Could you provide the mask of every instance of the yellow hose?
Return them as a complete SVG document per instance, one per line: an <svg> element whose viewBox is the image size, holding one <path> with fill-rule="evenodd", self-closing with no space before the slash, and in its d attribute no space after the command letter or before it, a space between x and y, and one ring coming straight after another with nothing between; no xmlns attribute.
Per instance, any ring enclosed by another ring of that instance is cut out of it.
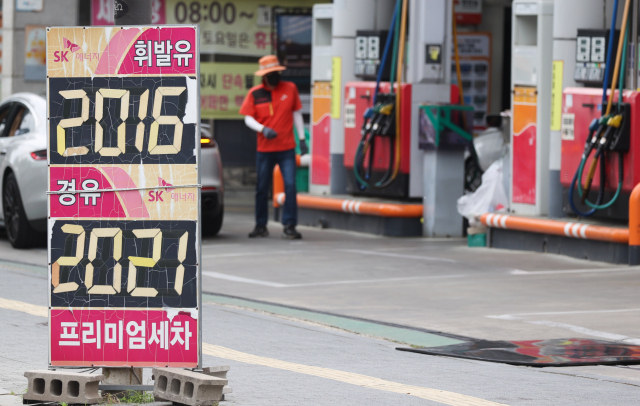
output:
<svg viewBox="0 0 640 406"><path fill-rule="evenodd" d="M395 160L394 169L391 180L394 180L397 176L399 171L401 154L400 155L401 143L401 134L400 130L401 124L400 118L401 106L401 87L403 72L403 67L405 43L407 12L407 6L408 0L403 0L402 8L399 47L397 75L396 113L396 137Z"/></svg>

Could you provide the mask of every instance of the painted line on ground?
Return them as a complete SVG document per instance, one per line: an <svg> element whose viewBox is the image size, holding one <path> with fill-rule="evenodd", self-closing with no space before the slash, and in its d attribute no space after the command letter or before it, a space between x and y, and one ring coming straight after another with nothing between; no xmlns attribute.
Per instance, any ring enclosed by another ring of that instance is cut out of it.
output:
<svg viewBox="0 0 640 406"><path fill-rule="evenodd" d="M567 270L545 271L533 271L515 270L509 271L509 274L518 276L525 275L542 275L565 274L590 273L624 272L636 272L640 271L640 267L622 267L618 268L599 268L589 269Z"/></svg>
<svg viewBox="0 0 640 406"><path fill-rule="evenodd" d="M615 341L621 341L627 344L640 345L640 339L623 335L605 332L564 323L545 320L539 321L523 321L530 324L552 327L563 328L578 333Z"/></svg>
<svg viewBox="0 0 640 406"><path fill-rule="evenodd" d="M405 326L389 324L360 318L341 315L290 306L252 300L209 293L203 293L203 303L230 306L247 310L268 313L278 317L283 317L302 322L308 322L336 328L349 332L405 344L423 347L435 347L460 344L466 341L466 337L454 337Z"/></svg>
<svg viewBox="0 0 640 406"><path fill-rule="evenodd" d="M561 312L526 313L520 314L510 314L491 316L484 316L488 318L513 321L519 321L525 323L550 327L566 329L577 333L605 339L609 340L618 341L628 344L640 345L640 339L624 335L596 330L570 324L547 320L525 320L524 316L543 315L584 314L595 313L611 313L635 311L640 311L640 309L621 309L617 310L591 311Z"/></svg>
<svg viewBox="0 0 640 406"><path fill-rule="evenodd" d="M23 262L14 261L0 260L0 267L15 270L35 272L35 273L47 275L48 271L46 263L41 265L31 264Z"/></svg>
<svg viewBox="0 0 640 406"><path fill-rule="evenodd" d="M252 284L278 288L288 287L288 285L280 283L259 280L231 275L210 271L203 271L202 275L225 280L242 283Z"/></svg>
<svg viewBox="0 0 640 406"><path fill-rule="evenodd" d="M352 280L334 281L294 284L286 284L248 278L211 271L203 271L202 274L209 277L236 282L259 285L277 288L286 288L305 287L350 284L359 284L387 282L396 282L416 280L427 279L439 279L458 278L468 276L464 274L450 275L435 275L425 276L403 277L377 279L361 280Z"/></svg>
<svg viewBox="0 0 640 406"><path fill-rule="evenodd" d="M46 306L35 305L19 301L12 300L8 299L0 298L0 308L11 310L19 311L25 313L37 316L48 317L48 310Z"/></svg>
<svg viewBox="0 0 640 406"><path fill-rule="evenodd" d="M457 274L455 275L440 275L426 276L404 277L390 278L380 279L358 280L331 281L327 282L306 283L300 284L295 284L287 285L287 287L297 287L318 286L329 285L352 284L379 283L377 282L396 282L416 280L444 279L454 278L458 278L468 276L465 274Z"/></svg>
<svg viewBox="0 0 640 406"><path fill-rule="evenodd" d="M486 316L486 317L490 318L510 320L518 319L523 316L544 315L557 315L580 314L585 314L608 313L614 313L631 312L640 311L640 308L633 308L629 309L623 309L601 310L592 310L572 311L550 312L524 313Z"/></svg>
<svg viewBox="0 0 640 406"><path fill-rule="evenodd" d="M453 406L506 406L506 405L458 393L423 387L403 384L364 375L321 367L294 363L250 354L202 342L202 350L204 354L216 357L254 365L258 365L322 378L376 390L404 394ZM47 307L0 298L0 308L20 311L38 316L47 317L48 313Z"/></svg>
<svg viewBox="0 0 640 406"><path fill-rule="evenodd" d="M350 249L338 249L337 251L352 253L370 255L377 256L381 256L406 259L414 259L432 261L437 261L441 262L454 263L459 262L451 259L426 256L409 255L381 252L364 250Z"/></svg>
<svg viewBox="0 0 640 406"><path fill-rule="evenodd" d="M289 250L287 251L273 251L255 252L257 251L247 252L230 253L220 254L214 254L202 255L202 259L211 258L220 258L235 257L258 256L272 255L287 254L292 254L301 253L301 250Z"/></svg>
<svg viewBox="0 0 640 406"><path fill-rule="evenodd" d="M502 404L466 395L435 389L403 384L365 375L320 367L300 364L244 353L219 346L203 343L202 350L204 354L225 359L254 365L258 365L313 376L358 386L382 391L408 395L452 406L498 406Z"/></svg>

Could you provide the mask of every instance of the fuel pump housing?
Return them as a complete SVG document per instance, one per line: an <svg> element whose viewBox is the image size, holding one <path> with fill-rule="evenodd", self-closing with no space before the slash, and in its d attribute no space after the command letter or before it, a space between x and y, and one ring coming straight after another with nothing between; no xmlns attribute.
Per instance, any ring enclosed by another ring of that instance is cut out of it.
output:
<svg viewBox="0 0 640 406"><path fill-rule="evenodd" d="M569 187L580 163L589 131L590 123L595 119L599 119L602 115L602 110L607 108L602 105L602 89L594 88L566 88L563 94L563 109L561 134L562 142L561 183L564 189L563 198L563 210L567 213L572 213L569 203ZM618 143L613 146L615 152L623 152L623 167L624 177L621 194L612 206L604 210L600 210L595 213L595 217L619 220L628 220L628 204L630 194L636 184L640 183L640 140L631 134L640 134L640 93L636 91L623 90L622 111L617 110L617 95L614 96L612 114L623 113L626 117ZM604 200L608 201L614 195L618 185L618 154L609 154L605 162L606 183ZM599 171L596 171L589 195L590 201L596 201L597 189L602 181ZM593 159L591 155L584 166L588 169ZM580 209L588 209L578 204L576 197L576 203Z"/></svg>

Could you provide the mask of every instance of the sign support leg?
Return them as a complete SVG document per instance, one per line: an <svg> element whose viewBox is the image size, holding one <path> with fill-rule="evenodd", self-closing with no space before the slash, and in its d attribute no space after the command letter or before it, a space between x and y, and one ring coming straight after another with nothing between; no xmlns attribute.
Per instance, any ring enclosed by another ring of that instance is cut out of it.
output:
<svg viewBox="0 0 640 406"><path fill-rule="evenodd" d="M102 395L110 394L121 398L128 394L126 392L136 392L134 391L130 391L125 388L128 386L138 386L143 385L142 379L143 377L143 368L102 368L102 372L106 379L101 382L101 385L122 386L124 389L112 390L102 390Z"/></svg>
<svg viewBox="0 0 640 406"><path fill-rule="evenodd" d="M152 23L152 0L115 0L114 25L144 25ZM106 379L101 383L105 385L120 385L125 386L142 385L143 372L143 368L103 368L103 373ZM103 394L107 393L115 395L119 397L126 395L127 390L107 390L102 392Z"/></svg>

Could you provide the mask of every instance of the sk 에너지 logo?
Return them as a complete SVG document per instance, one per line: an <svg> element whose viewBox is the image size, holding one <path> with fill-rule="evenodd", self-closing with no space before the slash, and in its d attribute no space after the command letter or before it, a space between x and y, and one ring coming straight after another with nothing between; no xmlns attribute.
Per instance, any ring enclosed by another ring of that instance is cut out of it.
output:
<svg viewBox="0 0 640 406"><path fill-rule="evenodd" d="M58 51L54 51L54 62L69 62L68 56L69 52L74 53L81 48L76 44L72 43L71 41L64 37L63 38L63 45L66 50Z"/></svg>

